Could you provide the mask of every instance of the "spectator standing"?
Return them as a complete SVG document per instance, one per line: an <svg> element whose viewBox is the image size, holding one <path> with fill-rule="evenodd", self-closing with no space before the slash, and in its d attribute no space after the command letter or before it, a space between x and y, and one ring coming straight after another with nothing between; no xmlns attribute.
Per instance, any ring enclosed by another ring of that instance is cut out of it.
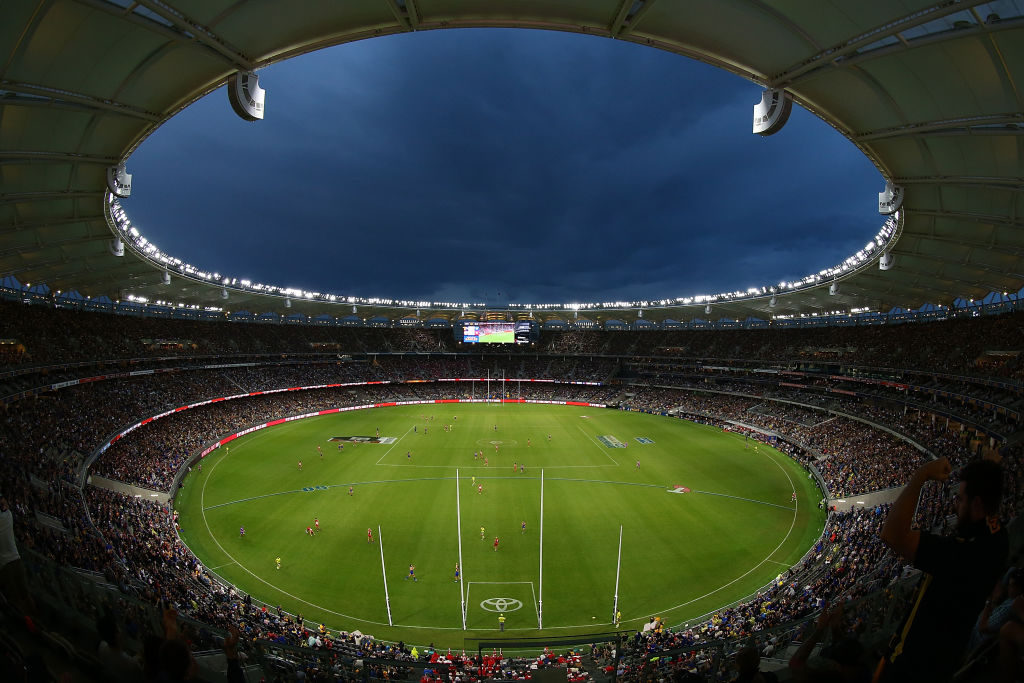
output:
<svg viewBox="0 0 1024 683"><path fill-rule="evenodd" d="M0 493L0 591L18 610L20 616L25 618L28 625L32 627L31 619L34 615L34 603L28 588L24 568L17 547L13 528L14 524L13 515L6 497Z"/></svg>
<svg viewBox="0 0 1024 683"><path fill-rule="evenodd" d="M945 482L952 472L948 458L938 458L918 468L893 505L881 532L881 538L887 545L924 573L905 622L893 639L889 651L876 672L875 681L950 680L962 655L972 626L992 588L1003 572L1008 554L1008 536L998 517L1002 491L1002 467L991 460L974 460L962 470L956 498L957 526L953 536L940 536L913 529L911 525L922 486L929 481Z"/></svg>

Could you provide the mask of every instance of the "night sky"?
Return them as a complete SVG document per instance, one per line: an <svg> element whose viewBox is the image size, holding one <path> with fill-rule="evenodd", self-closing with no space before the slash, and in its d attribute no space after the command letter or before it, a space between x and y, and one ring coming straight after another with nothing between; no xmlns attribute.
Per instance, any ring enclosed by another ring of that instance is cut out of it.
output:
<svg viewBox="0 0 1024 683"><path fill-rule="evenodd" d="M884 183L879 173L852 144L827 125L798 106L783 131L769 139L751 134L752 107L761 97L757 84L670 53L601 38L539 31L476 29L409 34L344 45L267 67L259 75L267 94L265 120L249 124L232 113L224 87L197 102L152 135L127 161L133 180L132 198L122 202L137 228L162 250L205 270L265 283L342 295L492 304L638 300L715 293L793 280L841 262L868 242L883 224L876 198Z"/></svg>

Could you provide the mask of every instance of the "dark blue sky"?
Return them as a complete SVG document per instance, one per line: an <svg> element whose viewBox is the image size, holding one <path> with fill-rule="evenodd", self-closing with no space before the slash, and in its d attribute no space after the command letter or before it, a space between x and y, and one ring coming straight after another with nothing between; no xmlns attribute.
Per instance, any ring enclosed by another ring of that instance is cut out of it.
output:
<svg viewBox="0 0 1024 683"><path fill-rule="evenodd" d="M751 134L752 106L760 99L760 87L732 75L675 55L622 42L565 33L479 29L428 32L362 41L273 65L259 72L267 96L265 120L250 124L234 116L223 88L196 103L151 136L129 160L134 194L123 204L141 233L166 252L206 270L266 283L337 294L422 300L551 303L648 299L721 292L795 279L840 262L871 239L883 222L876 209L882 177L855 147L826 124L797 106L784 131L767 139Z"/></svg>

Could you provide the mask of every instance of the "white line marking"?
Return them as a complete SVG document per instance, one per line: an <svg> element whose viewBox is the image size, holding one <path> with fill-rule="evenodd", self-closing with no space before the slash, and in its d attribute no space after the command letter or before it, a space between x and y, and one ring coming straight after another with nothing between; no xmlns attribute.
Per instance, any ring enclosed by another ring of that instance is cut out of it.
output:
<svg viewBox="0 0 1024 683"><path fill-rule="evenodd" d="M695 490L691 490L690 494L701 494L713 496L722 497L769 506L775 507L788 510L793 507L789 505L784 505L748 498L727 494L705 491Z"/></svg>
<svg viewBox="0 0 1024 683"><path fill-rule="evenodd" d="M387 450L382 455L375 465L379 465L381 460L383 460L400 441L412 431L412 428L409 428L402 436L395 440Z"/></svg>
<svg viewBox="0 0 1024 683"><path fill-rule="evenodd" d="M620 464L613 458L612 458L608 452L609 449L602 444L593 436L589 434L579 425L578 428L587 438L587 439L603 452L617 467Z"/></svg>
<svg viewBox="0 0 1024 683"><path fill-rule="evenodd" d="M203 484L200 508L204 523L211 538L225 555L232 561L227 564L235 563L244 571L262 583L296 601L310 606L331 614L363 623L386 626L386 622L375 621L339 612L308 601L287 592L260 577L238 562L231 554L226 551L212 532L205 514L205 488L212 477L215 469L224 458L220 458L215 462ZM722 590L744 578L765 563L770 562L786 566L791 566L780 562L768 559L787 541L793 530L797 516L798 504L793 507L793 518L789 529L783 539L767 557L743 574L729 582L703 595L680 604L660 611L671 611L688 605L710 596ZM565 481L578 481L588 483L605 483L664 488L662 485L650 484L639 484L635 482L619 482L603 480L591 480L561 479ZM591 628L596 625L600 626L611 625L606 622L600 622L596 624L592 621L588 624L560 626L550 626L545 629L549 631L587 628ZM397 628L440 630L462 630L460 626L449 627L393 624ZM781 464L767 452L756 451L769 458L785 475L791 484L791 490L795 490L795 486L789 474ZM533 591L533 582L470 582L468 583L494 584L529 583ZM418 478L406 480L384 480L370 483L387 483L403 481L423 481ZM527 628L510 628L506 631L537 631L532 627ZM776 507L786 507L770 503L748 499L740 499ZM564 468L575 467L592 468L596 466L561 466ZM586 436L600 448L600 444L584 432ZM209 509L230 504L230 502L213 506ZM467 608L469 603L469 590L467 586ZM719 495L736 498L725 494L713 494L709 495ZM331 485L331 489L335 486L348 486L344 485ZM281 494L277 492L266 496ZM391 447L397 446L398 440ZM545 468L554 469L559 466ZM609 457L618 466L619 464Z"/></svg>
<svg viewBox="0 0 1024 683"><path fill-rule="evenodd" d="M528 584L532 585L534 583L531 581L469 581L468 585L478 584L487 585L500 585L523 584Z"/></svg>
<svg viewBox="0 0 1024 683"><path fill-rule="evenodd" d="M298 602L311 606L337 616L375 625L386 626L386 623L364 619L351 615L344 614L313 603L287 592L259 576L237 561L221 544L210 528L205 512L204 504L205 498L205 490L208 483L213 477L214 472L217 466L227 458L219 458L210 469L210 472L203 484L200 504L201 512L208 534L224 555L245 572L260 582Z"/></svg>
<svg viewBox="0 0 1024 683"><path fill-rule="evenodd" d="M766 561L770 562L789 568L793 565L791 565L787 563L780 562L773 560L768 560Z"/></svg>
<svg viewBox="0 0 1024 683"><path fill-rule="evenodd" d="M710 596L730 586L744 578L770 560L769 558L776 553L788 539L792 532L797 518L797 506L793 507L793 516L789 530L782 540L765 558L741 575L729 582L705 594L661 611L672 611L686 606ZM795 491L795 487L790 476L778 461L767 453L762 453L784 472L791 485L791 489Z"/></svg>

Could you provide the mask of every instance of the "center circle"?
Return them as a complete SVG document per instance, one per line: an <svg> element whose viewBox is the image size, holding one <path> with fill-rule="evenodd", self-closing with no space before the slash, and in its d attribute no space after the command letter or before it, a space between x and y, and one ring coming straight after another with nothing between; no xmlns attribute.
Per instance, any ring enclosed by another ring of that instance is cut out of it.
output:
<svg viewBox="0 0 1024 683"><path fill-rule="evenodd" d="M475 443L480 446L496 446L512 447L518 445L518 440L514 439L508 440L494 440L478 439Z"/></svg>

